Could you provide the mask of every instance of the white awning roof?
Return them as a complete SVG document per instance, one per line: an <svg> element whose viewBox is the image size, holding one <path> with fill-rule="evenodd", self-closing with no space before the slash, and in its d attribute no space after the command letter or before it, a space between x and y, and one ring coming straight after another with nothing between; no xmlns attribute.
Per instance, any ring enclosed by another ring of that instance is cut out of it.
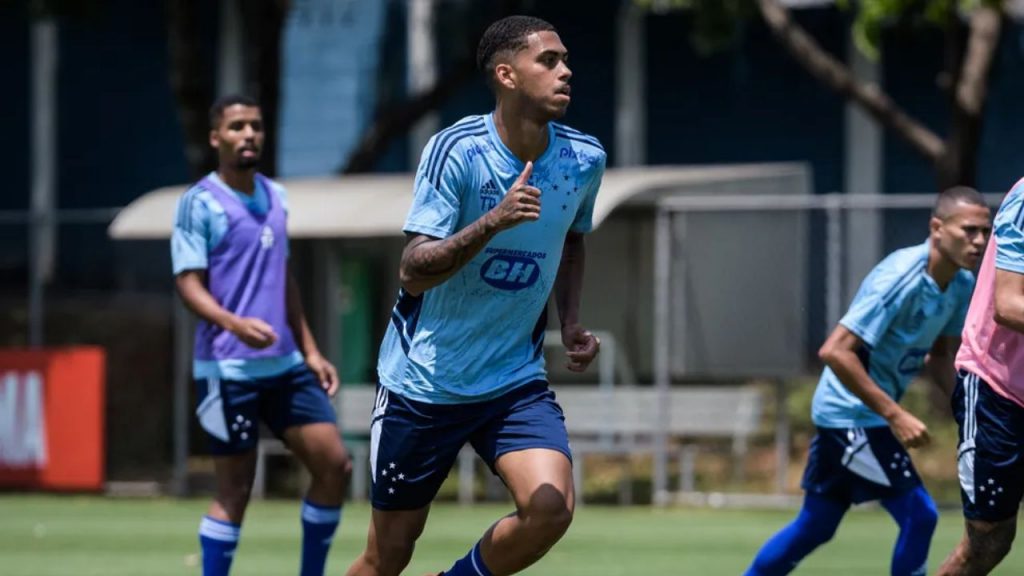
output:
<svg viewBox="0 0 1024 576"><path fill-rule="evenodd" d="M289 235L293 238L365 238L402 236L402 227L412 201L413 175L348 175L326 179L285 179L280 181L288 190L289 216ZM658 196L698 185L764 178L775 178L805 173L807 169L803 164L759 164L683 167L643 167L607 170L595 205L594 220L595 228L617 207L623 205L651 205ZM115 239L165 239L170 237L176 202L188 185L163 187L146 193L121 210L108 229L109 236Z"/></svg>

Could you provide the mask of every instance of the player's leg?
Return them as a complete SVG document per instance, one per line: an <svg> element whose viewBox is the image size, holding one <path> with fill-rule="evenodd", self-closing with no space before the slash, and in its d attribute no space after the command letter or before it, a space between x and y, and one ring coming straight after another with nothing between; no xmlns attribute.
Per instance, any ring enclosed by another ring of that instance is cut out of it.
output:
<svg viewBox="0 0 1024 576"><path fill-rule="evenodd" d="M301 514L303 537L300 576L322 576L333 537L340 522L344 495L351 475L351 461L342 443L336 423L336 416L328 397L311 371L302 365L301 369L291 371L271 382L263 399L263 414L268 424L283 440L310 473L311 482L303 502Z"/></svg>
<svg viewBox="0 0 1024 576"><path fill-rule="evenodd" d="M227 576L240 535L241 526L249 500L256 466L255 444L258 439L258 392L250 384L210 378L198 380L200 404L196 412L201 425L206 433L209 449L214 458L216 493L200 525L199 536L203 559L203 576Z"/></svg>
<svg viewBox="0 0 1024 576"><path fill-rule="evenodd" d="M940 568L938 574L942 576L985 575L996 567L1010 550L1016 531L1016 516L1024 489L1024 409L1000 396L974 374L960 371L951 406L959 426L958 468L965 525L965 532L960 542Z"/></svg>
<svg viewBox="0 0 1024 576"><path fill-rule="evenodd" d="M370 455L372 479L371 499L373 510L366 548L348 570L347 576L398 576L411 560L416 541L423 531L429 511L430 504L454 463L458 453L475 426L479 413L475 405L435 405L411 401L380 386L372 415Z"/></svg>
<svg viewBox="0 0 1024 576"><path fill-rule="evenodd" d="M417 510L396 510L388 511L373 509L365 550L350 567L346 574L348 576L398 576L411 560L416 541L422 533L429 513L429 505Z"/></svg>
<svg viewBox="0 0 1024 576"><path fill-rule="evenodd" d="M474 435L472 442L477 451L507 485L514 499L516 511L495 523L467 555L446 572L446 576L484 576L513 574L536 562L561 538L571 523L574 507L574 494L569 447L562 412L546 382L534 382L493 401L487 424Z"/></svg>
<svg viewBox="0 0 1024 576"><path fill-rule="evenodd" d="M850 442L850 430L831 428L819 428L811 444L802 483L806 496L802 507L795 519L769 539L761 548L745 574L749 576L760 576L788 574L809 554L833 537L838 526L852 502L852 496L857 479L843 464ZM856 437L858 442L867 442L859 428Z"/></svg>
<svg viewBox="0 0 1024 576"><path fill-rule="evenodd" d="M923 486L919 485L912 490L901 495L881 500L881 504L890 514L900 527L899 534L892 559L891 572L892 576L915 576L927 574L927 561L931 540L938 522L938 511L934 502Z"/></svg>
<svg viewBox="0 0 1024 576"><path fill-rule="evenodd" d="M849 507L849 503L807 493L802 507L795 519L766 542L759 551L752 564L745 573L748 576L776 576L788 574L795 569L799 562L818 547L827 542L833 537L845 513Z"/></svg>
<svg viewBox="0 0 1024 576"><path fill-rule="evenodd" d="M959 543L937 572L937 576L981 576L989 574L1010 551L1015 535L1017 523L1016 516L997 522L987 522L976 520L965 520L965 532Z"/></svg>

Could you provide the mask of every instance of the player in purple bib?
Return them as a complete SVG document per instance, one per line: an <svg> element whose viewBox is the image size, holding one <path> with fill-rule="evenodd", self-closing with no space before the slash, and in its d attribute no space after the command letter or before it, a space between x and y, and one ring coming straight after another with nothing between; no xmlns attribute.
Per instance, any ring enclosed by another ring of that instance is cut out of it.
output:
<svg viewBox="0 0 1024 576"><path fill-rule="evenodd" d="M341 441L330 399L339 386L335 368L322 357L305 319L297 285L288 268L287 211L284 189L256 171L264 138L261 110L252 99L229 95L212 106L210 144L218 153L218 168L186 192L179 201L171 245L176 287L185 304L199 317L195 338L193 373L198 389L199 405L196 412L214 458L217 493L199 527L204 576L226 576L230 570L255 473L260 421L282 439L310 472L312 480L302 507L303 540L300 576L322 576L330 544L340 520L342 501L352 465Z"/></svg>

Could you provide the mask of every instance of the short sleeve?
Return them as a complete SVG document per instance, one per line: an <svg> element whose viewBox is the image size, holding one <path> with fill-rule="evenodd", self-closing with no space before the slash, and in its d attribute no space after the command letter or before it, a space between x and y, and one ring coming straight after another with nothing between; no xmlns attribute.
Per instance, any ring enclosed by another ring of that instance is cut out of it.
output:
<svg viewBox="0 0 1024 576"><path fill-rule="evenodd" d="M965 278L962 289L958 291L959 299L956 303L956 311L946 324L942 329L942 336L953 336L959 338L964 331L964 322L966 321L968 308L971 307L971 296L974 292L974 275L968 272L962 272L958 274L965 274L971 278Z"/></svg>
<svg viewBox="0 0 1024 576"><path fill-rule="evenodd" d="M903 270L902 272L880 268L886 264L884 260L864 281L848 311L839 322L856 335L866 344L872 347L876 346L899 312L908 289L920 276L916 270Z"/></svg>
<svg viewBox="0 0 1024 576"><path fill-rule="evenodd" d="M592 169L593 173L587 183L584 197L580 203L573 222L570 227L571 231L584 234L589 233L593 228L593 213L597 195L601 184L606 163L606 155L602 152L600 159L596 161Z"/></svg>
<svg viewBox="0 0 1024 576"><path fill-rule="evenodd" d="M436 135L424 150L416 176L413 202L403 228L406 233L422 234L437 238L445 238L454 233L459 221L463 183L463 170L457 154L453 152L433 154Z"/></svg>
<svg viewBox="0 0 1024 576"><path fill-rule="evenodd" d="M176 210L174 226L171 237L171 252L173 273L177 275L187 270L204 269L208 268L208 253L213 240L212 235L214 231L211 221L211 211L201 197L197 189L191 189L179 199Z"/></svg>
<svg viewBox="0 0 1024 576"><path fill-rule="evenodd" d="M996 268L1024 275L1024 230L1024 196L1021 192L1014 190L1010 194L1001 207L996 216L993 227L993 236L992 240L996 242L995 259Z"/></svg>

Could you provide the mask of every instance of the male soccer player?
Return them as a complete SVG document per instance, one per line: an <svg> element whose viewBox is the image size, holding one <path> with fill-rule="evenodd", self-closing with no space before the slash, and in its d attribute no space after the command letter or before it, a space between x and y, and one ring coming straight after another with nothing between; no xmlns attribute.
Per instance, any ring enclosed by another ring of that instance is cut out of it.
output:
<svg viewBox="0 0 1024 576"><path fill-rule="evenodd" d="M328 398L339 386L335 368L321 356L305 319L297 284L288 268L287 208L284 188L256 171L265 135L260 108L252 99L231 95L217 101L210 110L210 145L218 152L218 168L186 192L179 200L172 240L172 257L177 289L185 304L199 317L195 340L193 371L200 399L196 412L214 458L217 493L199 527L204 576L227 576L237 544L256 466L256 448L261 420L281 438L311 473L312 481L302 506L303 538L301 576L322 576L331 540L340 520L342 500L351 466L336 426L336 416Z"/></svg>
<svg viewBox="0 0 1024 576"><path fill-rule="evenodd" d="M861 285L850 308L820 349L819 356L826 365L813 398L812 417L818 432L812 443L803 481L805 502L796 519L764 544L746 574L750 576L788 575L809 552L831 539L850 505L878 499L900 527L890 569L893 576L925 575L928 548L938 517L936 507L922 484L905 448L921 447L930 441L925 424L898 404L910 381L927 363L935 383L948 393L953 387L953 360L974 282L971 272L984 250L990 228L990 213L981 196L971 188L956 187L939 194L930 221L930 236L925 243L893 252L873 269Z"/></svg>
<svg viewBox="0 0 1024 576"><path fill-rule="evenodd" d="M463 445L468 441L510 490L517 510L493 524L469 552L443 574L484 576L514 574L539 560L569 528L574 506L570 454L562 412L546 382L543 343L549 294L554 290L570 370L582 371L597 356L599 340L579 324L578 311L584 261L583 235L592 229L592 210L607 157L596 139L552 121L563 116L570 101L568 54L553 26L534 17L512 16L491 24L479 43L477 61L497 99L494 113L466 118L434 136L424 150L416 178L413 204L404 227L408 239L400 264L401 288L381 350L378 368L380 386L373 417L371 455L373 513L366 550L347 572L352 576L398 575L410 560L415 542L425 526L430 504Z"/></svg>
<svg viewBox="0 0 1024 576"><path fill-rule="evenodd" d="M963 343L956 358L957 382L952 404L959 429L958 465L965 529L964 536L937 573L943 576L973 576L987 574L997 566L1010 550L1016 532L1018 507L1024 492L1024 183L1023 179L1013 187L1004 199L995 217L994 236L985 253L963 331Z"/></svg>

